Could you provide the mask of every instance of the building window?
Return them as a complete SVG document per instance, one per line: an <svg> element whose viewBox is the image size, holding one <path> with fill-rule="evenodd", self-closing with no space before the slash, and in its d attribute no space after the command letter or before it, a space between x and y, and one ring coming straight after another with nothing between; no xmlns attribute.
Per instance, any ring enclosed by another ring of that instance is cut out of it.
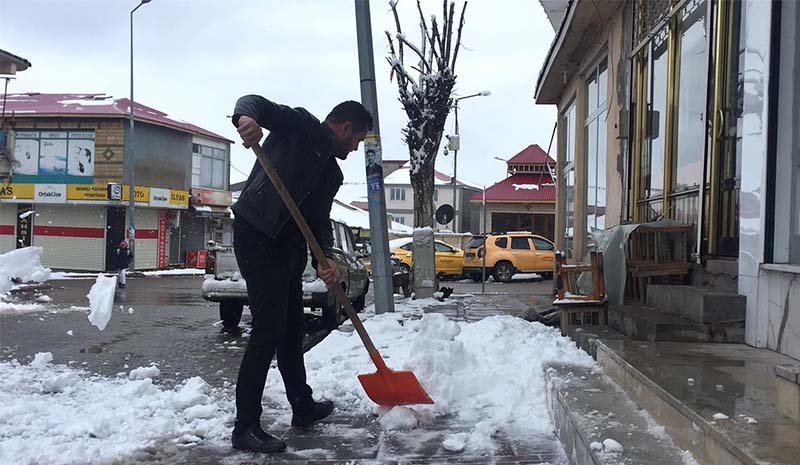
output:
<svg viewBox="0 0 800 465"><path fill-rule="evenodd" d="M404 220L405 220L403 216L394 216L392 220L400 224L405 224Z"/></svg>
<svg viewBox="0 0 800 465"><path fill-rule="evenodd" d="M564 229L563 233L564 241L567 257L571 257L571 251L573 247L575 204L575 165L576 107L574 102L572 102L562 116L561 121L564 126L565 144L564 166L562 174L563 183L565 194Z"/></svg>
<svg viewBox="0 0 800 465"><path fill-rule="evenodd" d="M221 149L211 147L200 144L193 144L193 152L200 155L200 187L216 189L225 189L226 167L226 151Z"/></svg>
<svg viewBox="0 0 800 465"><path fill-rule="evenodd" d="M405 201L406 196L405 195L405 188L397 188L393 187L391 188L390 189L390 200L395 201Z"/></svg>
<svg viewBox="0 0 800 465"><path fill-rule="evenodd" d="M607 64L607 57L594 66L587 77L587 117L585 122L587 165L587 225L590 229L604 229L605 225L604 217L606 206L606 152L607 130L606 120L607 108L607 85L608 81Z"/></svg>

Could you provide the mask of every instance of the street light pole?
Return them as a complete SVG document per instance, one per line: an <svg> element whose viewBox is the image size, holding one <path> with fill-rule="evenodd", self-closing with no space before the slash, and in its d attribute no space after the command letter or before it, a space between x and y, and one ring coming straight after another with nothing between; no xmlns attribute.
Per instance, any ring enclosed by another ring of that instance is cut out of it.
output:
<svg viewBox="0 0 800 465"><path fill-rule="evenodd" d="M455 134L457 142L456 148L454 151L454 163L453 176L451 180L453 193L453 214L452 231L457 233L457 213L458 209L457 192L457 160L458 148L460 148L459 126L458 119L458 101L479 96L487 96L491 95L491 91L485 90L484 91L455 99L454 104L455 130Z"/></svg>
<svg viewBox="0 0 800 465"><path fill-rule="evenodd" d="M127 167L129 190L129 195L128 214L129 222L128 235L129 249L133 257L130 265L132 270L135 270L135 262L136 258L135 247L135 214L134 149L134 90L133 57L133 20L135 11L143 5L150 2L152 0L141 0L139 4L130 12L130 91L129 114L129 131L128 152L125 157Z"/></svg>

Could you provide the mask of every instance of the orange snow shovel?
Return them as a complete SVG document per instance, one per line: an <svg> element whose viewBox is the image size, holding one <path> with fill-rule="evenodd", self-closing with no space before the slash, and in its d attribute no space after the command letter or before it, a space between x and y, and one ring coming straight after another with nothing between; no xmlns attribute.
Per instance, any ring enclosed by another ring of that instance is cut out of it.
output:
<svg viewBox="0 0 800 465"><path fill-rule="evenodd" d="M388 368L370 338L341 286L336 284L332 289L336 294L337 300L342 303L355 329L360 337L377 369L377 373L357 375L368 396L377 404L388 407L415 404L430 404L434 403L420 384L413 372L409 371L395 371ZM293 199L285 187L277 172L260 145L256 144L252 147L258 160L283 201L307 242L320 267L324 269L329 266L328 261Z"/></svg>

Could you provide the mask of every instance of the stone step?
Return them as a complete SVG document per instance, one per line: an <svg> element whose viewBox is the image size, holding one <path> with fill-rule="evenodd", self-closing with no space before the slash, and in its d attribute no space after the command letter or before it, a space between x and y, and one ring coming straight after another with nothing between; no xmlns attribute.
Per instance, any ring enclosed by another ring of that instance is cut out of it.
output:
<svg viewBox="0 0 800 465"><path fill-rule="evenodd" d="M682 344L663 342L601 340L596 343L597 361L607 376L621 387L638 407L648 412L665 430L677 446L691 452L699 465L800 465L800 424L780 412L776 405L780 397L775 384L775 366L793 360L780 354L754 348L741 344Z"/></svg>
<svg viewBox="0 0 800 465"><path fill-rule="evenodd" d="M555 364L545 369L548 389L548 409L555 425L557 436L564 447L569 465L599 465L636 464L685 465L690 457L675 445L662 427L657 424L650 415L638 409L631 399L597 367L592 368ZM619 453L609 450L612 443L606 440L612 440L623 447Z"/></svg>
<svg viewBox="0 0 800 465"><path fill-rule="evenodd" d="M746 314L746 297L742 295L719 291L713 289L683 285L649 285L647 289L647 305L676 314L697 322L704 323L744 322Z"/></svg>
<svg viewBox="0 0 800 465"><path fill-rule="evenodd" d="M698 342L719 342L740 343L744 342L744 321L715 323L704 323L691 320L660 309L644 305L618 305L610 304L608 310L608 326L636 340L653 341Z"/></svg>

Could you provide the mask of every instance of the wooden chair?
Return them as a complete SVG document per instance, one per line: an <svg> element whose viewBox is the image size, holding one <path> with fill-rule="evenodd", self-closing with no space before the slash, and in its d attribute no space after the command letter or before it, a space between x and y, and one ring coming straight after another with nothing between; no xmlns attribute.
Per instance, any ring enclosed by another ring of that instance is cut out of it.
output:
<svg viewBox="0 0 800 465"><path fill-rule="evenodd" d="M560 311L561 323L561 332L563 336L567 335L571 326L582 325L605 325L607 321L607 301L603 271L603 256L601 252L590 252L590 264L567 265L565 256L560 252L555 255L555 278L557 298L553 303ZM578 278L581 273L591 273L592 290L587 294L582 293L578 286Z"/></svg>
<svg viewBox="0 0 800 465"><path fill-rule="evenodd" d="M678 277L682 278L688 275L691 266L688 260L688 236L692 230L692 225L659 226L641 225L630 235L625 247L627 275L626 286L627 290L626 294L634 299L642 302L646 301L646 291L648 286L653 278Z"/></svg>

